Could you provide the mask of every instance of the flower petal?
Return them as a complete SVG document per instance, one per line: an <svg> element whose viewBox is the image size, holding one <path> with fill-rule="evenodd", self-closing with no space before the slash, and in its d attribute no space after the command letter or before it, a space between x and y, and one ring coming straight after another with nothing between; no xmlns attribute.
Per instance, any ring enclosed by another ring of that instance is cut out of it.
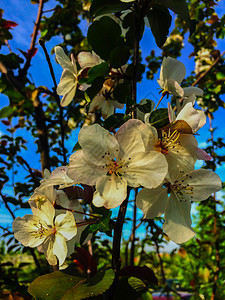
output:
<svg viewBox="0 0 225 300"><path fill-rule="evenodd" d="M160 185L164 179L167 173L168 169L168 165L164 155L155 151L149 152L142 152L138 153L133 157L131 157L131 160L127 162L127 167L123 175L127 182L129 186L135 187L142 186L150 189L156 187ZM124 166L123 169L124 171Z"/></svg>
<svg viewBox="0 0 225 300"><path fill-rule="evenodd" d="M82 127L78 137L78 141L82 148L85 156L88 161L98 166L101 166L107 163L106 154L109 159L115 159L117 156L119 148L119 145L115 137L111 134L105 129L98 124L94 124L94 125Z"/></svg>
<svg viewBox="0 0 225 300"><path fill-rule="evenodd" d="M101 166L97 166L88 161L84 155L83 150L80 150L71 155L70 159L70 163L67 174L74 182L84 184L91 185L95 185L98 178L106 174L106 170L102 167Z"/></svg>
<svg viewBox="0 0 225 300"><path fill-rule="evenodd" d="M175 59L171 57L164 57L163 59L161 68L160 73L160 80L166 81L164 80L168 79L172 79L176 81L180 84L184 78L186 73L186 70L184 64L176 59Z"/></svg>
<svg viewBox="0 0 225 300"><path fill-rule="evenodd" d="M206 121L206 117L204 113L204 112L199 111L199 112L193 108L193 106L191 102L190 102L186 104L180 112L177 117L176 120L183 120L185 121L191 126L192 130L195 133L200 127L200 123L202 128Z"/></svg>
<svg viewBox="0 0 225 300"><path fill-rule="evenodd" d="M188 97L192 95L193 94L197 96L202 96L203 94L203 90L197 87L194 87L190 86L192 87L187 87L183 88L184 93L184 97Z"/></svg>
<svg viewBox="0 0 225 300"><path fill-rule="evenodd" d="M103 198L104 202L103 201L103 206L107 208L107 209L114 208L120 205L125 199L127 195L127 182L124 178L117 176L114 174L110 175L112 176L107 176L107 175L100 177L97 181L96 185L96 189L99 193L99 196ZM95 201L95 199L98 195L95 193L93 201L94 205L98 203L99 203L99 199Z"/></svg>
<svg viewBox="0 0 225 300"><path fill-rule="evenodd" d="M47 260L50 265L57 265L57 261L56 257L53 252L53 247L55 240L55 235L52 235L47 238L41 246L40 250L43 252Z"/></svg>
<svg viewBox="0 0 225 300"><path fill-rule="evenodd" d="M169 92L173 95L177 96L178 97L183 97L184 93L182 88L180 86L178 82L173 79L170 78L165 81L165 87L164 89Z"/></svg>
<svg viewBox="0 0 225 300"><path fill-rule="evenodd" d="M178 244L183 243L189 240L194 237L195 233L192 229L191 226L191 219L190 214L191 204L188 200L187 202L181 201L181 202L177 200L175 194L171 193L170 197L169 197L165 211L165 222L163 226L164 231L168 235L171 240Z"/></svg>
<svg viewBox="0 0 225 300"><path fill-rule="evenodd" d="M64 95L72 90L76 83L76 79L74 75L69 71L65 69L62 74L61 78L56 90L58 95Z"/></svg>
<svg viewBox="0 0 225 300"><path fill-rule="evenodd" d="M77 82L75 82L75 84L73 88L66 94L65 94L61 100L60 104L63 108L64 107L70 104L70 103L73 99L75 95L77 87Z"/></svg>
<svg viewBox="0 0 225 300"><path fill-rule="evenodd" d="M143 188L138 194L136 200L136 204L139 209L141 209L144 214L146 219L152 219L160 216L164 213L166 205L168 198L167 189L162 186L164 185L160 185L160 186L154 189L149 189Z"/></svg>
<svg viewBox="0 0 225 300"><path fill-rule="evenodd" d="M127 156L131 157L136 155L136 153L140 152L145 151L147 142L153 135L148 125L144 124L142 121L135 119L131 119L122 125L116 133L115 136L120 146L120 152L119 156L122 160Z"/></svg>
<svg viewBox="0 0 225 300"><path fill-rule="evenodd" d="M196 147L196 151L197 159L202 160L209 161L213 158L203 150L198 147Z"/></svg>
<svg viewBox="0 0 225 300"><path fill-rule="evenodd" d="M77 228L74 217L72 212L68 211L65 212L67 213L62 213L56 216L55 221L55 227L57 231L57 233L59 233L67 240L69 240L73 238L77 233Z"/></svg>
<svg viewBox="0 0 225 300"><path fill-rule="evenodd" d="M92 52L87 52L83 51L79 53L77 58L80 66L81 66L82 69L89 67L92 67L99 64L103 62L103 61L96 53Z"/></svg>
<svg viewBox="0 0 225 300"><path fill-rule="evenodd" d="M63 69L67 69L68 70L72 73L74 73L74 68L71 62L63 50L60 46L56 46L54 49L55 51L56 59L60 65L61 65Z"/></svg>
<svg viewBox="0 0 225 300"><path fill-rule="evenodd" d="M220 191L222 187L221 179L220 178L216 173L209 170L203 169L198 169L200 170L195 170L188 173L186 174L190 177L186 180L189 185L189 186L193 187L193 194L190 193L184 194L184 196L186 200L195 201L200 201L205 200L213 193Z"/></svg>
<svg viewBox="0 0 225 300"><path fill-rule="evenodd" d="M36 215L26 215L22 218L18 217L14 220L12 225L15 238L21 243L25 246L32 247L36 247L42 244L46 237L45 235L38 235L38 229L37 225L41 225L46 228L48 227L47 224Z"/></svg>

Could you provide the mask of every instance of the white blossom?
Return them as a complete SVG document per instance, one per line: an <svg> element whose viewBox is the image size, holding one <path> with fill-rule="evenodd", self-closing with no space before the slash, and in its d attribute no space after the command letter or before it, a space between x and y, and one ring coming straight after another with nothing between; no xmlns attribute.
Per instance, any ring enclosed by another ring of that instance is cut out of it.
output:
<svg viewBox="0 0 225 300"><path fill-rule="evenodd" d="M18 217L14 220L13 225L13 229L15 238L25 246L32 247L39 247L39 250L44 252L44 254L50 265L57 265L57 258L59 263L59 266L63 264L66 258L67 254L67 246L66 242L72 239L77 233L77 229L74 217L71 211L66 211L65 215L59 213L56 217L56 211L50 201L47 200L42 204L40 209L38 208L32 207L33 215L26 215L23 217Z"/></svg>
<svg viewBox="0 0 225 300"><path fill-rule="evenodd" d="M160 71L160 77L157 81L160 86L163 90L163 92L167 92L175 96L182 97L190 96L192 94L199 95L203 95L203 91L199 88L195 87L191 87L183 88L180 85L184 78L186 73L186 69L184 64L176 59L175 59L171 57L164 57L162 63L162 65Z"/></svg>
<svg viewBox="0 0 225 300"><path fill-rule="evenodd" d="M163 155L155 151L145 151L145 142L143 139L142 130L147 126L139 120L129 120L120 128L114 136L110 134L107 130L96 124L82 128L78 137L78 141L82 148L70 157L70 164L68 172L68 176L74 180L81 183L91 185L96 185L96 191L93 202L95 206L104 206L107 208L112 208L121 204L125 199L127 195L127 186L136 187L142 186L149 187L156 187L162 182L167 172L167 164ZM102 201L99 196L105 200Z"/></svg>
<svg viewBox="0 0 225 300"><path fill-rule="evenodd" d="M201 169L185 173L181 171L178 174L175 180L171 181L165 180L163 184L153 189L147 189L145 188L140 191L137 196L137 206L145 213L145 218L150 219L160 216L164 213L165 222L163 226L164 231L168 235L170 239L177 243L184 243L193 237L195 233L191 227L191 219L190 215L191 203L193 201L201 201L207 199L211 194L221 190L221 181L218 175L210 170Z"/></svg>

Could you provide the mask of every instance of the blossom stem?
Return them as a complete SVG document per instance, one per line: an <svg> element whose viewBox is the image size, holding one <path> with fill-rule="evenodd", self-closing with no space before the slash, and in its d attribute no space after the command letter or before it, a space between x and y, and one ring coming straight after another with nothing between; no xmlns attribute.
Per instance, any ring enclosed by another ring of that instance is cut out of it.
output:
<svg viewBox="0 0 225 300"><path fill-rule="evenodd" d="M156 106L154 110L156 110L164 97L164 94L162 94L162 95Z"/></svg>
<svg viewBox="0 0 225 300"><path fill-rule="evenodd" d="M82 222L76 223L77 228L78 227L82 226L96 223L98 220L97 218L96 220L94 220L88 221L88 220L84 222Z"/></svg>
<svg viewBox="0 0 225 300"><path fill-rule="evenodd" d="M128 203L128 199L130 194L130 188L128 188L127 195L126 199L123 202L120 207L117 219L117 221L114 228L113 249L112 250L112 268L116 273L119 272L121 266L120 251L121 242L122 230L124 222L126 212Z"/></svg>

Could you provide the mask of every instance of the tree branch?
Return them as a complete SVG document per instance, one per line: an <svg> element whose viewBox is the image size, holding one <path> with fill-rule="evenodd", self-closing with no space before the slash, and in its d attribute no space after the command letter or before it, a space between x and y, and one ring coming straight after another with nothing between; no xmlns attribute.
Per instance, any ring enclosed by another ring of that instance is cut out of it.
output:
<svg viewBox="0 0 225 300"><path fill-rule="evenodd" d="M31 53L34 49L35 48L36 40L38 33L39 28L42 15L43 11L44 0L39 0L39 4L37 17L36 20L33 31L32 36L32 40L31 40L29 52ZM20 71L19 76L19 77L23 77L27 72L30 66L31 61L32 57L32 55L28 55L26 62L22 70Z"/></svg>
<svg viewBox="0 0 225 300"><path fill-rule="evenodd" d="M59 108L59 112L60 116L59 117L59 121L61 132L61 145L63 153L63 162L65 166L67 163L66 151L65 144L65 132L63 123L64 121L63 113L63 109L61 105L60 104L60 99L56 91L57 87L57 83L55 77L54 71L46 48L45 45L45 44L41 39L39 42L45 54L46 59L48 64L51 75L54 85L53 91L53 95L56 100L57 104Z"/></svg>

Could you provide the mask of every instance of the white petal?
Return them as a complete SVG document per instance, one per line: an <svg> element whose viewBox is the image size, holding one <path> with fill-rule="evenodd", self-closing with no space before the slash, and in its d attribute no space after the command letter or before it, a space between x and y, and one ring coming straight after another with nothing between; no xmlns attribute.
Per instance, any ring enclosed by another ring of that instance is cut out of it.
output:
<svg viewBox="0 0 225 300"><path fill-rule="evenodd" d="M57 205L59 205L63 208L65 208L69 210L74 210L82 213L84 212L83 208L78 199L71 199L70 201L66 194L62 190L58 190L57 193ZM77 219L75 218L79 219L83 217L83 215L78 213L77 214L73 212L74 218Z"/></svg>
<svg viewBox="0 0 225 300"><path fill-rule="evenodd" d="M77 183L85 184L90 185L94 185L96 184L96 180L103 175L104 175L108 172L105 169L100 166L96 166L96 165L89 162L84 155L83 151L81 150L78 151L71 155L70 159L70 163L67 174L73 180Z"/></svg>
<svg viewBox="0 0 225 300"><path fill-rule="evenodd" d="M184 93L182 88L180 86L178 82L173 79L170 78L165 81L165 90L166 90L172 94L173 95L179 97L183 97Z"/></svg>
<svg viewBox="0 0 225 300"><path fill-rule="evenodd" d="M122 125L116 133L115 136L120 146L120 152L119 156L122 160L126 156L130 157L135 156L137 152L145 151L147 142L152 136L153 135L151 131L148 126L141 121L136 119L131 119Z"/></svg>
<svg viewBox="0 0 225 300"><path fill-rule="evenodd" d="M56 233L55 238L55 240L53 244L53 254L58 258L59 262L59 266L61 266L65 261L67 254L67 246L65 238L60 233Z"/></svg>
<svg viewBox="0 0 225 300"><path fill-rule="evenodd" d="M186 70L184 64L176 59L175 59L171 57L164 57L163 60L160 72L160 80L164 81L167 79L172 79L176 81L180 84L184 78L186 73Z"/></svg>
<svg viewBox="0 0 225 300"><path fill-rule="evenodd" d="M206 118L204 112L200 113L196 110L193 107L191 102L188 102L180 112L177 117L176 120L183 120L187 122L191 127L193 132L195 132L200 128L199 125L201 123L202 127L206 121Z"/></svg>
<svg viewBox="0 0 225 300"><path fill-rule="evenodd" d="M55 226L57 231L57 233L59 233L67 240L69 240L73 238L77 233L77 228L74 217L72 212L68 211L66 211L66 214L63 213L56 216L55 222Z"/></svg>
<svg viewBox="0 0 225 300"><path fill-rule="evenodd" d="M154 189L149 189L143 188L138 194L136 200L136 204L139 209L141 209L144 214L146 219L152 219L160 216L164 213L166 205L168 198L167 189L160 185L160 186Z"/></svg>
<svg viewBox="0 0 225 300"><path fill-rule="evenodd" d="M184 92L184 97L187 97L192 95L193 94L197 96L202 96L203 94L203 90L197 87L185 87L187 88L183 88Z"/></svg>
<svg viewBox="0 0 225 300"><path fill-rule="evenodd" d="M42 244L43 242L46 238L46 236L37 235L38 228L37 226L41 225L45 228L48 228L47 224L37 216L35 215L26 215L22 218L18 217L14 220L12 225L15 238L21 243L25 246L32 247L36 247Z"/></svg>
<svg viewBox="0 0 225 300"><path fill-rule="evenodd" d="M71 62L63 50L60 46L56 46L54 49L55 51L56 59L60 65L61 65L63 69L67 69L68 70L72 73L74 72L74 68Z"/></svg>
<svg viewBox="0 0 225 300"><path fill-rule="evenodd" d="M188 147L184 147L181 143L181 146L178 146L173 148L169 148L168 154L165 155L168 165L168 172L170 177L172 181L177 177L177 173L181 170L185 172L188 172L194 169L195 161L196 163L197 157L195 151L196 147L195 145L191 146L189 143Z"/></svg>
<svg viewBox="0 0 225 300"><path fill-rule="evenodd" d="M143 152L138 153L133 157L131 159L127 165L129 167L121 169L126 171L123 175L127 181L129 186L135 187L142 186L148 188L154 188L160 185L164 179L167 173L168 169L168 165L164 155L155 151L152 151L147 153Z"/></svg>
<svg viewBox="0 0 225 300"><path fill-rule="evenodd" d="M77 86L77 82L75 82L75 84L73 88L66 94L65 94L61 100L60 104L63 108L64 107L70 104L70 103L73 99L75 95Z"/></svg>
<svg viewBox="0 0 225 300"><path fill-rule="evenodd" d="M195 233L192 229L191 226L191 222L190 213L191 205L189 201L186 202L182 201L178 201L173 193L172 192L168 201L167 204L165 211L165 222L163 226L164 231L168 235L171 240L178 244L183 243L189 240L194 237Z"/></svg>
<svg viewBox="0 0 225 300"><path fill-rule="evenodd" d="M102 106L105 100L105 97L102 95L97 95L97 97L96 95L92 101L91 101L89 109L89 112L92 113L97 109L101 109Z"/></svg>
<svg viewBox="0 0 225 300"><path fill-rule="evenodd" d="M53 236L49 236L44 242L41 247L41 249L44 253L45 256L47 260L50 265L57 265L57 261L56 257L53 252L53 247L55 240L55 235L51 235Z"/></svg>
<svg viewBox="0 0 225 300"><path fill-rule="evenodd" d="M107 208L107 209L114 208L120 205L125 199L127 195L127 182L124 178L117 176L113 174L113 175L109 176L105 175L98 179L96 185L96 189L99 193L100 197L102 197L104 200L103 206ZM96 200L93 200L93 203L96 203ZM95 196L96 198L96 193Z"/></svg>
<svg viewBox="0 0 225 300"><path fill-rule="evenodd" d="M71 91L75 85L76 83L76 79L74 75L69 71L68 70L64 70L62 74L61 78L56 90L58 95L64 95Z"/></svg>
<svg viewBox="0 0 225 300"><path fill-rule="evenodd" d="M189 186L193 187L193 194L190 193L184 194L185 199L192 201L200 201L205 200L213 193L220 191L222 187L222 185L220 177L215 173L209 170L203 169L199 169L188 173L189 177L191 176L192 177L187 179L187 184L188 182Z"/></svg>
<svg viewBox="0 0 225 300"><path fill-rule="evenodd" d="M51 201L49 201L46 197L46 201L43 202L39 207L38 202L35 206L34 201L30 201L30 204L32 211L33 214L38 216L41 219L46 222L47 225L53 226L53 221L55 214L55 209Z"/></svg>
<svg viewBox="0 0 225 300"><path fill-rule="evenodd" d="M50 175L48 179L45 179L41 180L41 186L43 187L47 187L49 190L49 186L59 185L59 188L64 188L70 186L74 184L74 181L70 178L67 176L67 172L68 168L67 166L60 166L62 167L58 167L55 169L53 171Z"/></svg>
<svg viewBox="0 0 225 300"><path fill-rule="evenodd" d="M175 121L176 119L175 113L171 106L171 105L168 101L168 112L169 122L171 123Z"/></svg>
<svg viewBox="0 0 225 300"><path fill-rule="evenodd" d="M99 64L103 62L103 61L98 55L93 52L85 52L83 51L78 54L78 58L77 58L80 65L82 69L89 67L92 67Z"/></svg>
<svg viewBox="0 0 225 300"><path fill-rule="evenodd" d="M119 145L116 139L113 135L109 133L109 131L105 129L98 124L94 124L94 125L82 127L78 137L78 141L82 148L85 156L88 161L98 166L101 166L109 162L106 158L106 155L110 159L114 159L118 155Z"/></svg>

